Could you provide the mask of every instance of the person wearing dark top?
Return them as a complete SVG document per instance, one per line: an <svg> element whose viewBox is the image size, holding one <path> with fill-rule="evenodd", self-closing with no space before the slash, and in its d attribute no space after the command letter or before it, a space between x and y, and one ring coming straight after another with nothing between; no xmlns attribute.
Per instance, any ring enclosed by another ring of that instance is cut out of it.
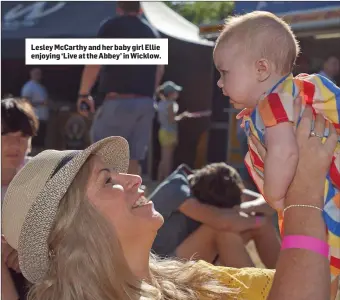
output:
<svg viewBox="0 0 340 300"><path fill-rule="evenodd" d="M181 165L159 185L149 197L154 204L155 209L161 213L164 219L164 224L159 230L152 247L153 251L157 254L164 257L174 256L186 259L193 257L212 263L218 256L218 262L223 265L233 267L252 267L253 263L244 245L253 239L262 262L269 268L275 268L276 263L280 249L279 237L271 219L274 212L260 195L244 189L241 177L235 169L224 163L213 163L201 169L194 171L184 164ZM245 201L246 194L251 194L257 200ZM262 216L254 216L254 213L261 213ZM267 250L270 244L271 250Z"/></svg>
<svg viewBox="0 0 340 300"><path fill-rule="evenodd" d="M128 140L130 148L130 160L129 173L136 174L140 173L139 161L144 159L148 145L155 111L153 98L156 89L160 83L164 72L164 66L148 65L107 65L103 66L95 65L88 65L84 69L81 81L77 105L79 113L84 116L88 116L89 111L95 113L95 105L90 92L99 74L99 80L98 93L104 97L103 105L98 109L93 121L91 132L92 141L95 142L109 136L123 136ZM142 19L140 3L137 1L118 1L117 4L119 16L108 20L100 27L97 37L102 38L120 39L125 38L160 38L159 34L146 20ZM88 106L88 110L82 108L84 104Z"/></svg>

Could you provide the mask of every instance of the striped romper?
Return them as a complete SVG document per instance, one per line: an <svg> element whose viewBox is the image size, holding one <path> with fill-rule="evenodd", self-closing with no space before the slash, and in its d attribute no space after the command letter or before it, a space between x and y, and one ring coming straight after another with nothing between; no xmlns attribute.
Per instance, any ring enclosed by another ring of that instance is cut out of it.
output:
<svg viewBox="0 0 340 300"><path fill-rule="evenodd" d="M313 111L322 115L335 126L336 130L340 135L340 88L323 76L314 74L313 75L301 74L295 77L291 73L281 79L272 89L261 98L257 107L252 110L245 109L236 117L243 118L242 124L248 137L248 152L245 158L245 165L259 190L263 195L263 178L264 164L256 148L249 137L252 133L264 146L265 128L273 126L283 122L294 122L293 101L299 96L301 96L302 102L302 115L303 110L306 105L312 105ZM325 182L325 204L323 213L326 225L328 229L328 239L330 247L330 261L332 277L333 280L340 275L340 154L334 154L331 166ZM280 217L280 227L282 224L282 212L278 212ZM340 138L336 149L340 151ZM328 134L327 128L324 133L325 138Z"/></svg>

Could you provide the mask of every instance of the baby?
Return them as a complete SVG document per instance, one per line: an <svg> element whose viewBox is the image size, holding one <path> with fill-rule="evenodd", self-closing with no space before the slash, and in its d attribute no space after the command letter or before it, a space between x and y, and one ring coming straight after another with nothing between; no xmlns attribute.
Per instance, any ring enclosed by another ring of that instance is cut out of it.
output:
<svg viewBox="0 0 340 300"><path fill-rule="evenodd" d="M340 89L331 81L320 75L312 75L302 74L295 77L291 73L300 49L297 41L289 25L271 13L258 11L241 16L230 18L217 40L214 52L214 62L221 76L217 84L223 90L223 94L230 97L230 101L236 109L243 109L237 118L243 118L243 125L248 137L249 150L245 159L245 163L256 184L266 200L281 212L283 208L284 198L295 173L298 161L298 148L295 136L295 130L293 104L295 99L300 97L302 104L302 112L306 105L311 105L314 112L322 115L335 126L336 130L340 133ZM337 151L334 155L326 185L324 215L328 229L331 248L331 273L337 277L340 273L340 155ZM267 148L267 155L263 163L256 148L250 138L251 134ZM316 127L311 135L315 138L322 138L328 134L328 129L324 132L318 132ZM336 149L340 150L340 141Z"/></svg>

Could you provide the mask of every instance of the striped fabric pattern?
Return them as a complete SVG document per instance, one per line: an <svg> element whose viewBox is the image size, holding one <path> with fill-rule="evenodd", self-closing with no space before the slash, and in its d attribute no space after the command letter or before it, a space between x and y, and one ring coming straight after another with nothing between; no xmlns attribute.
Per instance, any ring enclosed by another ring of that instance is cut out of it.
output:
<svg viewBox="0 0 340 300"><path fill-rule="evenodd" d="M249 137L252 133L264 146L265 128L273 126L283 122L294 122L293 102L300 95L302 99L302 108L301 115L306 105L312 106L314 112L322 115L334 125L340 135L340 88L326 78L318 74L301 74L295 77L292 75L288 76L272 93L265 94L260 100L258 105L254 110L244 109L238 116L238 118L244 118L242 124L248 137L248 145L249 151L245 158L245 165L259 190L263 195L263 180L264 164L255 146ZM335 153L332 162L325 184L325 196L324 217L328 230L329 243L331 247L331 255L330 260L332 276L333 279L340 275L340 154ZM324 137L327 137L329 131L327 127L324 133ZM336 149L340 151L340 138ZM280 218L280 225L282 225L282 218Z"/></svg>

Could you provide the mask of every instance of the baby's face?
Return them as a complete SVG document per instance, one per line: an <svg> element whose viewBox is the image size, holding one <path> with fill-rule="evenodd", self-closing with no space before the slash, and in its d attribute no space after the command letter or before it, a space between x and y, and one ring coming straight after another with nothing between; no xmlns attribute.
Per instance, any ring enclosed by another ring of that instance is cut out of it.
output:
<svg viewBox="0 0 340 300"><path fill-rule="evenodd" d="M230 97L230 102L236 109L251 108L255 107L261 94L260 89L260 84L256 76L255 60L253 63L249 56L242 54L236 45L230 45L226 43L223 43L217 47L214 52L214 63L220 74L220 78L217 83L218 87L222 89L224 95Z"/></svg>

